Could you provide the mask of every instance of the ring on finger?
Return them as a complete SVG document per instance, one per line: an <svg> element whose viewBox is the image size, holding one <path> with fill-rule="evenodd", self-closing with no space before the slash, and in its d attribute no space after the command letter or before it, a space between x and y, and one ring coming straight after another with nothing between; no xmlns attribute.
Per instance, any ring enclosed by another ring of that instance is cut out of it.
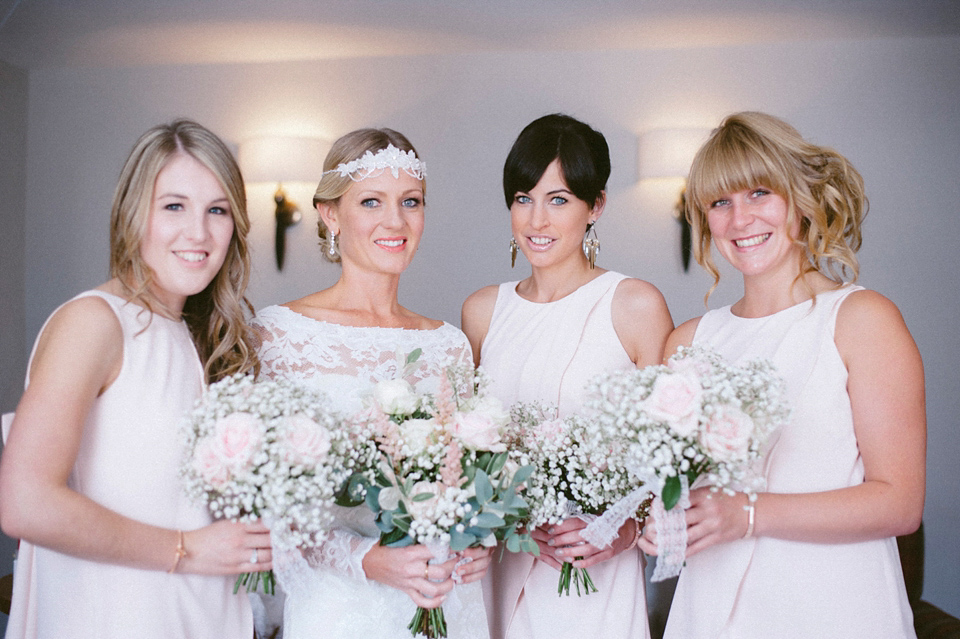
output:
<svg viewBox="0 0 960 639"><path fill-rule="evenodd" d="M251 554L249 563L252 564L257 564L258 562L258 549L254 547Z"/></svg>
<svg viewBox="0 0 960 639"><path fill-rule="evenodd" d="M428 580L429 578L428 573L429 569L429 565L427 562L425 565L423 579Z"/></svg>

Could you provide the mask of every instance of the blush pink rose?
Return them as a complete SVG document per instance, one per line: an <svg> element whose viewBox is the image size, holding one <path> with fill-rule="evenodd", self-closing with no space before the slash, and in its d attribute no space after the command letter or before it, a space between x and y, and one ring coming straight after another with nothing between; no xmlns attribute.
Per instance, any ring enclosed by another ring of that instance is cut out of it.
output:
<svg viewBox="0 0 960 639"><path fill-rule="evenodd" d="M701 412L702 389L696 377L682 373L660 375L655 381L650 394L643 402L643 408L652 419L665 421L675 433L682 437L688 437L696 432Z"/></svg>
<svg viewBox="0 0 960 639"><path fill-rule="evenodd" d="M750 416L733 406L722 406L711 416L700 435L700 443L712 457L719 461L731 462L744 459L748 452L750 439L754 429L754 425Z"/></svg>
<svg viewBox="0 0 960 639"><path fill-rule="evenodd" d="M466 448L495 452L502 452L506 450L506 446L502 442L500 436L500 423L481 411L456 412L448 428L450 434L458 438Z"/></svg>
<svg viewBox="0 0 960 639"><path fill-rule="evenodd" d="M561 440L566 433L567 428L563 420L557 419L553 419L544 421L537 425L533 432L528 434L531 438L541 441L552 442Z"/></svg>
<svg viewBox="0 0 960 639"><path fill-rule="evenodd" d="M205 482L216 489L221 489L228 483L230 475L226 465L219 453L217 443L213 437L207 437L199 442L195 450L192 464L194 469Z"/></svg>
<svg viewBox="0 0 960 639"><path fill-rule="evenodd" d="M303 415L294 415L284 419L279 438L283 459L289 463L303 465L314 465L324 462L331 447L330 436L326 429L313 420Z"/></svg>
<svg viewBox="0 0 960 639"><path fill-rule="evenodd" d="M230 415L216 422L214 438L217 446L217 451L229 471L236 473L248 470L252 465L253 458L261 446L263 429L261 420L248 413L239 412Z"/></svg>

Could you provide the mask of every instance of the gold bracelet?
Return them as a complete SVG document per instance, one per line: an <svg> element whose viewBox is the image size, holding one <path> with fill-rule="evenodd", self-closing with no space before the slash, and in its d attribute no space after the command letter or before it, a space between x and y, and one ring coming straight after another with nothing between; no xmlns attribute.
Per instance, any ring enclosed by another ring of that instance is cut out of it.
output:
<svg viewBox="0 0 960 639"><path fill-rule="evenodd" d="M184 545L184 535L181 529L177 531L178 537L178 541L175 553L175 560L172 567L167 572L171 574L174 573L177 569L181 560L188 555Z"/></svg>
<svg viewBox="0 0 960 639"><path fill-rule="evenodd" d="M748 522L747 529L742 539L747 539L752 537L754 531L755 523L755 505L752 501L745 510L747 511Z"/></svg>

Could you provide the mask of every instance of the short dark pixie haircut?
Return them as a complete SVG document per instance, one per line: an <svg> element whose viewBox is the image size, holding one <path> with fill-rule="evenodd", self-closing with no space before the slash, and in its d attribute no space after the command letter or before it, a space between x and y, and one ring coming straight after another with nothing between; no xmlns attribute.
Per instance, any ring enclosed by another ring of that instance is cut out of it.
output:
<svg viewBox="0 0 960 639"><path fill-rule="evenodd" d="M568 187L574 195L592 207L598 203L606 186L611 170L608 145L603 135L583 122L564 114L550 114L534 120L522 130L506 158L503 175L504 198L509 209L517 192L529 192L540 180L550 163L557 159Z"/></svg>

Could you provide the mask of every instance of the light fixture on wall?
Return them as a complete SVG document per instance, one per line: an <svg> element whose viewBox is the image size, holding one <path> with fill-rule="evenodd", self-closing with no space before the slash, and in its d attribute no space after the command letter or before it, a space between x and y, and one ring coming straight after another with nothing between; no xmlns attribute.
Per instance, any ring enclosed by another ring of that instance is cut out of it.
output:
<svg viewBox="0 0 960 639"><path fill-rule="evenodd" d="M640 135L639 142L638 171L640 180L646 182L657 182L660 190L665 193L674 203L671 208L681 225L681 255L684 271L688 271L691 251L691 230L682 212L682 204L686 181L690 166L697 151L710 134L710 128L663 128L650 130Z"/></svg>
<svg viewBox="0 0 960 639"><path fill-rule="evenodd" d="M250 139L239 145L238 160L246 183L269 182L278 184L274 198L276 205L275 213L276 229L275 244L277 268L282 271L284 260L286 230L300 221L302 216L296 204L286 197L282 183L300 182L317 183L322 173L322 164L330 145L323 140L315 138L288 136L264 136Z"/></svg>

